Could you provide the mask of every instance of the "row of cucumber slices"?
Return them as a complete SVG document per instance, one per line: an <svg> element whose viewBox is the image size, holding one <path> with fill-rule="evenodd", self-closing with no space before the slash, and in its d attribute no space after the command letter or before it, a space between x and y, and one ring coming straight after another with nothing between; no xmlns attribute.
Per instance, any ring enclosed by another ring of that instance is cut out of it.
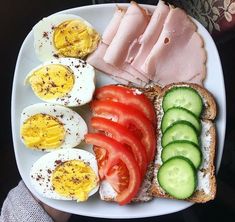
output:
<svg viewBox="0 0 235 222"><path fill-rule="evenodd" d="M161 141L162 148L161 158L163 163L160 167L157 176L159 184L166 193L178 199L185 199L190 197L194 192L197 186L197 172L202 162L202 153L200 147L201 122L200 119L203 107L203 102L201 97L196 90L190 87L173 87L164 95L162 103L164 114L162 118L161 125L162 136Z"/></svg>

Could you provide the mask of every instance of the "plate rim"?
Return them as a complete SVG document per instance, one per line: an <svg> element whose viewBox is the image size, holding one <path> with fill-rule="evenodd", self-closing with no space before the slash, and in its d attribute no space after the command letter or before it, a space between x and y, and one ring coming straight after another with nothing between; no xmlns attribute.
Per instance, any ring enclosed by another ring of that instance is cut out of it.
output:
<svg viewBox="0 0 235 222"><path fill-rule="evenodd" d="M28 188L40 201L44 202L43 198L39 194L34 192L34 190L31 190L29 185L24 181L23 176L23 170L19 166L19 159L17 156L17 143L16 139L17 135L15 119L16 101L16 89L17 75L20 63L19 63L24 47L27 43L27 40L31 37L32 33L32 29L27 35L24 40L20 48L17 58L14 74L12 87L11 104L11 119L12 135L14 152L18 170L22 179ZM222 140L222 151L222 155L216 155L217 162L220 162L216 166L216 173L218 173L222 159L224 142L226 130L226 99L225 86L223 72L221 62L217 48L214 41L211 36L205 28L197 20L193 19L198 25L198 22L203 30L207 33L209 40L212 44L216 52L216 59L218 60L218 64L220 69L219 72L223 75L221 76L223 83L222 81L223 89L222 95L223 101L222 99L223 105L223 115L222 117L225 121L223 125L222 134L219 139ZM135 216L134 214L126 216L127 215L120 215L106 216L103 214L91 212L89 213L83 213L85 212L79 214L73 211L66 210L66 212L79 215L93 217L101 218L118 219L145 218L149 217L165 215L181 211L195 204L190 202L185 202L185 206L179 210L177 209L166 213L154 214L147 214L142 213L142 216ZM74 10L85 10L103 8L104 6L112 8L118 4L115 3L110 3L106 4L89 5L77 7L70 8L50 14L50 15L60 13L69 13ZM153 9L157 5L139 4L148 9ZM47 203L46 204L56 209L64 211L64 208L59 205L55 207ZM131 5L128 3L117 3L121 6L126 6Z"/></svg>

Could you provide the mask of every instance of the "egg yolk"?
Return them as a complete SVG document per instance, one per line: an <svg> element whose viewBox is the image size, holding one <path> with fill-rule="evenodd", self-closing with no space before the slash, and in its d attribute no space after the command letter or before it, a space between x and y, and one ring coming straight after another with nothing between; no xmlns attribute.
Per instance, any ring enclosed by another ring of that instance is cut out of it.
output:
<svg viewBox="0 0 235 222"><path fill-rule="evenodd" d="M69 93L73 87L74 83L74 76L72 70L65 66L57 64L51 64L42 67L34 72L29 78L28 81L31 85L32 88L35 93L39 98L48 99L54 99L62 97Z"/></svg>
<svg viewBox="0 0 235 222"><path fill-rule="evenodd" d="M56 168L52 174L52 184L55 191L56 192L61 195L66 197L70 197L74 199L76 199L80 201L86 201L91 190L95 188L97 186L98 180L96 175L92 168L88 164L83 162L84 161L76 160L70 160L72 161L67 161L62 163L56 167Z"/></svg>
<svg viewBox="0 0 235 222"><path fill-rule="evenodd" d="M58 26L54 28L54 33L53 40L55 48L58 50L58 54L66 57L70 57L83 58L90 53L94 51L97 46L100 39L100 37L98 33L92 28L87 26L85 23L78 19L75 20L65 21Z"/></svg>
<svg viewBox="0 0 235 222"><path fill-rule="evenodd" d="M62 123L59 120L52 116L44 114L37 114L30 117L24 122L22 127L21 128L21 136L24 141L25 145L30 148L41 149L50 149L57 148L63 143L65 135L65 130Z"/></svg>

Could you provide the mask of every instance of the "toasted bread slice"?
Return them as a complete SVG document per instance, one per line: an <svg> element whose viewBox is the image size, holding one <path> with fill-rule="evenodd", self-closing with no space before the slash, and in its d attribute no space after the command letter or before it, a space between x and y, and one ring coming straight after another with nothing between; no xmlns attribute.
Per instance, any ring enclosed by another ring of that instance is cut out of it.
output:
<svg viewBox="0 0 235 222"><path fill-rule="evenodd" d="M182 86L191 87L195 89L201 96L203 98L204 108L202 115L202 131L201 135L202 149L204 160L198 172L198 185L197 189L193 195L187 200L194 202L202 203L214 199L216 192L215 167L214 166L215 151L216 141L216 133L215 126L212 120L214 120L216 116L216 104L212 94L202 87L196 84L188 83L180 83L176 84L170 84L163 88L158 87L160 86L155 86L147 88L135 88L144 93L154 104L157 115L157 119L158 124L156 129L157 139L158 137L157 146L157 150L154 163L150 164L145 178L137 196L133 200L133 202L137 202L148 201L152 199L152 197L169 198L173 198L164 192L164 191L159 185L157 178L157 173L160 166L162 164L161 159L161 132L160 128L163 112L161 104L164 94L171 88L175 86ZM114 201L117 194L111 186L107 181L102 181L100 187L99 193L102 200L109 201Z"/></svg>
<svg viewBox="0 0 235 222"><path fill-rule="evenodd" d="M160 130L161 120L163 115L162 104L163 97L167 91L173 87L180 87L182 86L194 88L199 93L203 100L204 109L201 117L202 129L200 138L201 142L201 148L203 155L203 161L199 169L197 174L198 178L198 185L196 190L192 196L186 200L190 201L200 203L206 202L215 198L216 190L215 170L214 163L215 154L216 138L216 131L214 123L212 121L216 116L216 104L214 99L212 95L204 88L196 84L186 83L178 83L176 84L170 84L163 88L160 94L156 100L154 104L157 111L158 132L157 151L155 158L154 169L154 175L152 183L151 190L152 195L156 197L167 198L173 198L166 193L160 186L158 182L157 175L159 167L162 163L161 158L161 150L162 152L161 139L162 135Z"/></svg>

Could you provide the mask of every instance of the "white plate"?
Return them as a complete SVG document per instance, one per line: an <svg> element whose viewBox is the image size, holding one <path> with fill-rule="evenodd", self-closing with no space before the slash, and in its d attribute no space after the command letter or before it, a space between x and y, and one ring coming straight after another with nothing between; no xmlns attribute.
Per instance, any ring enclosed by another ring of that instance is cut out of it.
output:
<svg viewBox="0 0 235 222"><path fill-rule="evenodd" d="M99 200L98 195L94 196L85 203L77 203L74 201L60 201L43 198L36 193L30 183L29 172L32 165L43 153L29 150L25 148L20 139L20 125L20 114L24 107L34 103L40 102L32 92L31 88L24 86L24 79L26 75L31 69L40 64L39 60L36 58L33 46L33 36L31 31L23 43L19 54L16 66L12 94L12 130L15 154L18 167L20 174L30 191L42 201L50 206L60 210L75 214L95 217L112 218L135 218L155 216L176 212L184 209L192 205L192 203L181 201L162 199L154 199L152 202L133 204L121 207L114 203L108 203ZM216 99L218 106L218 116L216 122L218 135L217 166L217 170L219 169L223 148L226 120L226 106L224 82L222 70L220 61L216 47L211 37L202 25L197 22L199 33L204 37L205 45L208 54L207 67L207 77L205 83L205 87L212 92ZM94 5L70 9L62 12L75 14L80 16L87 20L94 26L96 30L102 33L104 29L110 20L115 10L116 4L107 4L103 5ZM97 86L114 82L111 79L99 73L97 75ZM154 6L144 6L153 12Z"/></svg>

